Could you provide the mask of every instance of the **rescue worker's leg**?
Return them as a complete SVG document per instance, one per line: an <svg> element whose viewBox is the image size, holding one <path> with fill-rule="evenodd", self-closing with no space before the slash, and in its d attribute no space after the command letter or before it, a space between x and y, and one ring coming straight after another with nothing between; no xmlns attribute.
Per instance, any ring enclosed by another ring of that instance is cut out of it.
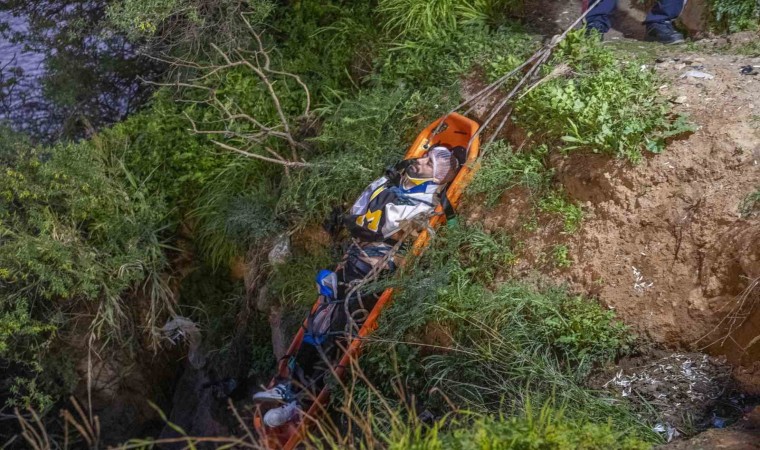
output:
<svg viewBox="0 0 760 450"><path fill-rule="evenodd" d="M609 31L611 24L610 16L617 6L617 0L602 0L600 4L593 8L586 17L586 25L588 31L595 31L602 35ZM587 6L594 3L596 0L587 0Z"/></svg>
<svg viewBox="0 0 760 450"><path fill-rule="evenodd" d="M646 39L652 41L657 41L666 44L674 44L684 42L684 36L675 29L672 23L681 13L685 4L685 0L659 0L653 7L647 16L644 23L646 24L647 32Z"/></svg>

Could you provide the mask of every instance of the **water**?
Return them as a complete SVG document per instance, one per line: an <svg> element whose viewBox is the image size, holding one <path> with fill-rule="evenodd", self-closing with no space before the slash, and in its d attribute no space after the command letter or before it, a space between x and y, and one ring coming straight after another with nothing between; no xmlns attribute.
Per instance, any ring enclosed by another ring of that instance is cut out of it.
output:
<svg viewBox="0 0 760 450"><path fill-rule="evenodd" d="M15 129L22 130L27 130L30 124L44 118L47 107L46 101L42 96L41 80L45 73L45 55L41 52L26 49L23 43L17 43L9 41L9 36L16 32L25 32L28 27L28 23L24 17L15 17L7 11L0 11L0 23L7 23L9 28L6 32L0 35L0 122L5 122Z"/></svg>
<svg viewBox="0 0 760 450"><path fill-rule="evenodd" d="M102 32L102 24L96 21L91 24L91 34L71 47L65 40L68 32L66 28L34 30L45 34L45 38L34 43L45 47L32 50L22 43L12 42L10 38L15 35L27 36L30 26L26 15L15 16L9 12L0 10L0 23L9 26L0 36L0 122L44 142L85 137L92 131L122 120L147 100L149 93L147 87L139 82L139 77L150 79L154 66L138 58L137 51L121 36ZM66 15L52 18L55 24L66 23ZM51 58L51 65L46 68L46 57ZM47 86L61 91L47 92ZM115 64L99 64L104 60Z"/></svg>
<svg viewBox="0 0 760 450"><path fill-rule="evenodd" d="M44 54L33 51L25 50L23 44L10 42L7 36L0 35L0 68L4 68L8 66L21 68L24 72L25 78L29 80L35 80L40 78L44 73ZM0 11L0 23L8 23L10 28L8 32L25 32L28 28L28 24L24 17L13 17L12 14L6 11Z"/></svg>

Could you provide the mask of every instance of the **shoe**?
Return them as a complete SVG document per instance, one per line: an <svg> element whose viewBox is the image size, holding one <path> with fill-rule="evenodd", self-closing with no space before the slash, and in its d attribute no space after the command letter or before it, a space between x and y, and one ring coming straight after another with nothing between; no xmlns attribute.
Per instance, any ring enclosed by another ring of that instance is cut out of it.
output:
<svg viewBox="0 0 760 450"><path fill-rule="evenodd" d="M288 385L283 384L279 384L270 389L253 394L253 401L262 402L270 401L281 402L289 402L293 401L293 395Z"/></svg>
<svg viewBox="0 0 760 450"><path fill-rule="evenodd" d="M292 401L277 408L271 409L264 414L263 421L264 425L270 428L276 428L294 419L298 416L299 409L297 401Z"/></svg>
<svg viewBox="0 0 760 450"><path fill-rule="evenodd" d="M683 35L675 29L671 22L659 22L655 23L651 23L647 24L646 33L646 41L654 41L669 45L681 43L685 42L685 39Z"/></svg>
<svg viewBox="0 0 760 450"><path fill-rule="evenodd" d="M586 23L585 36L589 38L594 37L598 37L602 42L604 39L604 35L608 30L606 26L602 23L597 21L594 21Z"/></svg>

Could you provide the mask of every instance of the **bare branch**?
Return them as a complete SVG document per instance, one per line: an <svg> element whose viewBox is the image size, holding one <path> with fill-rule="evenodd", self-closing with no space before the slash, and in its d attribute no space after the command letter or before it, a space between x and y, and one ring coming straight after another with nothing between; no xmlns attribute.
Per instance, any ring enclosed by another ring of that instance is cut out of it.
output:
<svg viewBox="0 0 760 450"><path fill-rule="evenodd" d="M221 136L242 141L242 149L235 144L213 141L215 145L245 156L282 165L287 168L309 166L298 155L299 149L307 148L305 144L294 137L293 131L301 121L309 117L311 106L311 96L307 86L298 75L273 68L269 52L265 47L261 35L256 32L246 18L242 18L257 43L251 51L240 48L227 51L215 44L210 45L221 64L209 64L203 65L174 58L154 57L170 64L195 71L193 77L180 81L151 84L178 89L188 89L208 92L208 98L199 100L182 99L181 102L211 107L218 112L219 119L198 123L185 113L194 133L200 135ZM244 68L252 73L264 89L277 118L276 124L266 123L227 96L219 97L219 93L210 82L225 71L239 67ZM305 92L305 102L303 114L297 117L291 116L286 113L280 100L280 92L285 84L277 82L283 78L293 80ZM284 158L275 147L264 145L271 138L282 141L291 151L291 158ZM271 157L256 153L248 150L257 147L251 144L256 144L261 151L268 153Z"/></svg>
<svg viewBox="0 0 760 450"><path fill-rule="evenodd" d="M282 165L288 167L308 167L312 165L304 162L296 161L290 161L282 159L278 159L266 157L258 154L248 152L232 146L214 140L210 141L222 148L238 153L245 156L257 159Z"/></svg>

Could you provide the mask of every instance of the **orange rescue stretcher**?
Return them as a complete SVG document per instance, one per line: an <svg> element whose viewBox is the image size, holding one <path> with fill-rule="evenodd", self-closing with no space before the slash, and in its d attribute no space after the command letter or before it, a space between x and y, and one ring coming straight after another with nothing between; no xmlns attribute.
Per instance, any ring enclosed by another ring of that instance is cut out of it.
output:
<svg viewBox="0 0 760 450"><path fill-rule="evenodd" d="M405 159L412 159L420 157L431 148L437 145L444 145L450 148L460 146L467 149L466 160L453 180L445 190L444 194L452 208L456 208L477 167L479 152L478 123L457 113L452 113L438 119L421 132L405 154ZM329 391L326 386L316 397L309 408L298 421L293 421L279 427L270 429L264 426L260 408L256 409L253 422L262 444L271 449L293 450L307 436L309 427L324 411L329 399ZM346 351L334 369L334 376L343 379L351 361L360 355L363 339L377 328L377 319L382 311L392 299L394 289L388 288L383 292L358 333L350 342ZM305 322L294 338L285 355L278 364L278 376L285 378L288 374L288 361L291 356L296 355L302 343L306 326ZM426 228L417 236L411 250L412 255L419 255L429 242L430 236ZM439 205L429 222L430 228L435 229L447 221L442 205ZM267 388L272 388L277 382L275 376ZM319 302L317 301L312 309L316 308Z"/></svg>

